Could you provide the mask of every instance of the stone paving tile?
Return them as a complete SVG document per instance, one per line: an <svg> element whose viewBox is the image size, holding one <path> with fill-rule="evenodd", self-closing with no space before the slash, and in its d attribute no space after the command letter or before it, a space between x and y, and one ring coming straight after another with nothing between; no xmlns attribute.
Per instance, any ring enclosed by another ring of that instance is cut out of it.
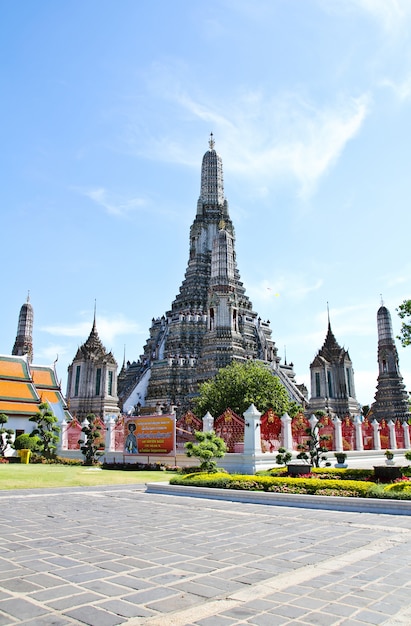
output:
<svg viewBox="0 0 411 626"><path fill-rule="evenodd" d="M15 598L0 601L0 611L7 614L19 619L25 619L35 617L42 615L47 612L47 610L23 598L19 598L17 602Z"/></svg>
<svg viewBox="0 0 411 626"><path fill-rule="evenodd" d="M153 602L146 604L147 608L166 614L169 613L198 605L200 603L200 599L198 595L194 595L189 593L185 593L183 594L177 595Z"/></svg>
<svg viewBox="0 0 411 626"><path fill-rule="evenodd" d="M368 609L366 610L362 610L358 612L355 616L356 619L361 622L361 621L366 623L375 626L382 623L387 620L388 616L387 614L381 613Z"/></svg>
<svg viewBox="0 0 411 626"><path fill-rule="evenodd" d="M275 615L266 613L262 613L253 617L253 618L249 620L245 623L255 626L282 626L286 624L290 624L291 623L288 617L284 617L279 615Z"/></svg>
<svg viewBox="0 0 411 626"><path fill-rule="evenodd" d="M1 581L1 586L6 590L18 593L31 593L29 592L40 590L41 586L25 580L24 578L12 578Z"/></svg>
<svg viewBox="0 0 411 626"><path fill-rule="evenodd" d="M143 579L128 575L128 573L124 575L115 576L110 578L110 582L114 584L119 585L122 589L123 594L128 591L132 591L146 589L153 587L153 583L143 580Z"/></svg>
<svg viewBox="0 0 411 626"><path fill-rule="evenodd" d="M310 612L304 616L305 622L311 626L331 626L336 625L340 626L341 622L341 617L334 616L328 613L316 612Z"/></svg>
<svg viewBox="0 0 411 626"><path fill-rule="evenodd" d="M71 618L67 618L63 616L57 615L44 615L39 618L36 618L19 622L19 626L64 626L73 625L73 621Z"/></svg>
<svg viewBox="0 0 411 626"><path fill-rule="evenodd" d="M126 618L139 617L148 617L154 614L154 612L137 604L130 603L124 600L116 599L110 599L112 600L107 600L98 604L98 606L110 612L121 616Z"/></svg>
<svg viewBox="0 0 411 626"><path fill-rule="evenodd" d="M102 596L89 592L85 592L74 595L67 596L59 599L56 599L45 602L48 606L57 610L61 611L70 607L79 606L91 603L102 599Z"/></svg>
<svg viewBox="0 0 411 626"><path fill-rule="evenodd" d="M173 586L174 591L181 591L203 597L204 598L211 598L216 597L222 595L222 590L214 586L202 584L200 584L195 581L186 581Z"/></svg>
<svg viewBox="0 0 411 626"><path fill-rule="evenodd" d="M5 615L0 612L0 626L10 626L11 624L15 624L18 622L17 621L10 617Z"/></svg>
<svg viewBox="0 0 411 626"><path fill-rule="evenodd" d="M54 600L65 597L74 595L80 592L79 588L73 585L65 584L61 584L60 586L52 587L39 591L29 594L30 598L31 598L39 602L46 602L49 600Z"/></svg>
<svg viewBox="0 0 411 626"><path fill-rule="evenodd" d="M208 618L202 619L194 622L192 626L230 626L234 624L238 624L238 620L219 615ZM186 625L189 626L191 625Z"/></svg>
<svg viewBox="0 0 411 626"><path fill-rule="evenodd" d="M93 606L86 606L78 608L72 610L66 611L65 615L73 618L79 622L92 626L115 626L125 622L126 618L108 612Z"/></svg>

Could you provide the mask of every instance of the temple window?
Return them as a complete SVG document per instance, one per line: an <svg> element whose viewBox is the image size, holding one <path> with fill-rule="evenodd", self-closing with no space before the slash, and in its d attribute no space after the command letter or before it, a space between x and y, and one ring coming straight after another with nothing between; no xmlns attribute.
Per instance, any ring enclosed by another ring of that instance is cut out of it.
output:
<svg viewBox="0 0 411 626"><path fill-rule="evenodd" d="M78 396L79 388L80 376L81 366L77 364L76 368L75 383L74 396Z"/></svg>
<svg viewBox="0 0 411 626"><path fill-rule="evenodd" d="M319 372L316 372L315 375L315 393L316 397L321 397L321 393L320 376Z"/></svg>
<svg viewBox="0 0 411 626"><path fill-rule="evenodd" d="M101 368L98 368L96 371L96 379L95 394L96 396L100 395L101 385Z"/></svg>

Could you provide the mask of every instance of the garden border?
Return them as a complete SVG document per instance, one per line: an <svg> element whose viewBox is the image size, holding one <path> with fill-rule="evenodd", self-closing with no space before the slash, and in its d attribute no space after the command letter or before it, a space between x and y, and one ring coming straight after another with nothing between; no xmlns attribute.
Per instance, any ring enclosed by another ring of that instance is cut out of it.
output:
<svg viewBox="0 0 411 626"><path fill-rule="evenodd" d="M334 496L321 496L301 494L291 494L256 491L251 491L174 485L164 482L146 483L146 492L152 494L183 496L239 502L254 504L262 504L274 506L284 506L301 508L330 510L352 512L388 514L393 515L406 515L411 516L411 501L370 498Z"/></svg>

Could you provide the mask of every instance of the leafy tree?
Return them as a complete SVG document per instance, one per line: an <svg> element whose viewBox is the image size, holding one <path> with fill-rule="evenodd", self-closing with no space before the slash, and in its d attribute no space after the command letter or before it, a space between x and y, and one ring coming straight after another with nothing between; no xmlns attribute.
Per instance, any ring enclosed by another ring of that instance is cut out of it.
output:
<svg viewBox="0 0 411 626"><path fill-rule="evenodd" d="M404 300L402 304L396 309L400 318L406 321L403 321L401 327L400 334L397 338L401 341L402 346L405 347L411 344L411 300Z"/></svg>
<svg viewBox="0 0 411 626"><path fill-rule="evenodd" d="M184 443L187 457L196 457L201 461L200 466L200 470L208 472L212 472L216 470L217 465L213 458L222 458L226 452L226 445L223 439L217 436L214 431L209 432L197 431L194 434L197 443L191 442Z"/></svg>
<svg viewBox="0 0 411 626"><path fill-rule="evenodd" d="M27 433L23 433L16 438L13 444L14 449L18 450L27 449L33 451L37 451L40 440L36 435L31 435Z"/></svg>
<svg viewBox="0 0 411 626"><path fill-rule="evenodd" d="M309 427L305 430L308 437L306 443L298 445L298 449L302 451L296 456L299 459L310 461L314 467L320 467L321 462L327 461L327 458L325 454L329 450L322 444L329 439L329 435L321 435L320 432L322 427L322 423L318 423L313 427Z"/></svg>
<svg viewBox="0 0 411 626"><path fill-rule="evenodd" d="M40 452L46 459L50 459L56 457L56 451L59 440L59 435L60 429L57 417L55 417L47 403L41 403L39 408L40 410L37 414L28 419L36 424L36 428L32 431L31 435L37 435L39 439L38 448Z"/></svg>
<svg viewBox="0 0 411 626"><path fill-rule="evenodd" d="M80 445L81 443L80 449L84 457L84 465L93 465L97 463L98 459L104 452L105 445L102 441L102 429L99 421L97 420L95 415L91 413L87 415L85 423L83 423L82 432L85 436L85 441L79 440Z"/></svg>
<svg viewBox="0 0 411 626"><path fill-rule="evenodd" d="M0 457L3 457L7 448L12 442L14 431L10 429L5 428L4 426L8 421L8 417L4 414L0 414Z"/></svg>
<svg viewBox="0 0 411 626"><path fill-rule="evenodd" d="M257 407L261 413L271 408L280 416L289 411L291 404L286 390L277 377L273 375L268 366L261 362L248 361L244 363L233 362L224 368L220 369L214 379L205 382L199 387L200 396L194 400L196 412L203 415L208 411L216 417L220 415L228 408L241 415L253 404Z"/></svg>

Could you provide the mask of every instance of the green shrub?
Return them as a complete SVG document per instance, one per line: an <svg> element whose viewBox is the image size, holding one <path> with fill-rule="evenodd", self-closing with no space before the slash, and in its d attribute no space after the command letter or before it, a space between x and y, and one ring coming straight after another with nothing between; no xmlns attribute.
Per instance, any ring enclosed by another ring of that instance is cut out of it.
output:
<svg viewBox="0 0 411 626"><path fill-rule="evenodd" d="M13 444L14 449L17 450L27 449L33 451L37 450L40 442L40 439L35 435L31 435L27 433L23 433L16 438Z"/></svg>

